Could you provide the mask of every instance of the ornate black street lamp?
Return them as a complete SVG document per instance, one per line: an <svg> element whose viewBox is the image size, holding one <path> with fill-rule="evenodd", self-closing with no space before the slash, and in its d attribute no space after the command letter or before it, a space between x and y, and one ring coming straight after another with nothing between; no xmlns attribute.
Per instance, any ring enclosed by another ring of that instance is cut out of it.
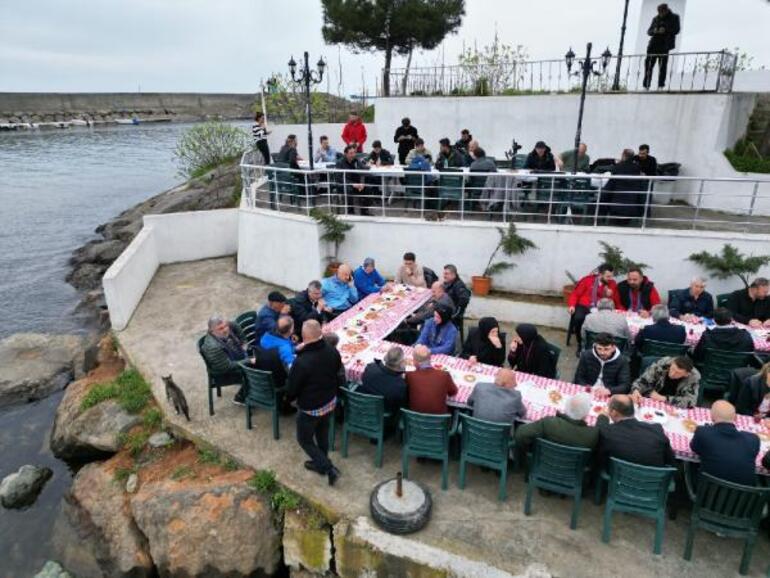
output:
<svg viewBox="0 0 770 578"><path fill-rule="evenodd" d="M622 23L619 47L617 58L615 74L612 87L612 91L620 91L620 79L622 56L623 58L624 41L626 30L627 19L629 3L629 0L625 0L623 19Z"/></svg>
<svg viewBox="0 0 770 578"><path fill-rule="evenodd" d="M606 70L612 57L608 47L602 54L601 59L601 71L594 70L595 62L591 60L591 55L592 43L588 43L585 58L578 61L579 69L572 73L571 69L575 61L576 56L571 47L565 55L565 59L569 74L574 74L576 77L582 75L582 85L578 121L575 140L573 166L573 173L577 173L578 157L578 151L581 140L582 125L587 85L588 78L592 75L601 76Z"/></svg>
<svg viewBox="0 0 770 578"><path fill-rule="evenodd" d="M297 76L297 65L292 56L288 64L292 81L298 84L304 84L306 99L306 111L308 130L308 157L310 169L314 169L313 154L312 119L311 93L310 88L311 84L318 84L322 82L324 72L326 64L322 57L317 64L317 72L309 69L309 55L306 50L304 53L304 65Z"/></svg>

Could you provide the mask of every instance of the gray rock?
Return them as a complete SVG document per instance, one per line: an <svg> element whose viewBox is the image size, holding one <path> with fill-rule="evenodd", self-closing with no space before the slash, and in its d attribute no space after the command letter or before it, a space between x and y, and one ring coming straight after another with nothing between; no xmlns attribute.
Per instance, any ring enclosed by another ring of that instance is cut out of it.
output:
<svg viewBox="0 0 770 578"><path fill-rule="evenodd" d="M126 484L126 493L135 493L138 488L138 477L135 473L129 474Z"/></svg>
<svg viewBox="0 0 770 578"><path fill-rule="evenodd" d="M73 335L56 335L25 333L18 333L0 341L0 407L7 405L41 399L66 386L82 366L83 338Z"/></svg>
<svg viewBox="0 0 770 578"><path fill-rule="evenodd" d="M148 440L149 445L153 448L160 448L165 447L172 444L174 440L167 432L158 432L151 435Z"/></svg>
<svg viewBox="0 0 770 578"><path fill-rule="evenodd" d="M41 570L33 578L73 578L72 574L68 572L57 562L48 560Z"/></svg>
<svg viewBox="0 0 770 578"><path fill-rule="evenodd" d="M121 254L127 245L124 241L113 239L115 240L93 241L74 251L69 263L76 265L84 263L92 263L109 265Z"/></svg>
<svg viewBox="0 0 770 578"><path fill-rule="evenodd" d="M95 289L101 286L101 280L108 267L106 264L82 263L74 268L66 277L66 281L76 288L83 290L88 290Z"/></svg>
<svg viewBox="0 0 770 578"><path fill-rule="evenodd" d="M7 508L20 508L31 505L36 499L48 480L52 477L52 470L48 468L29 465L24 465L18 471L7 476L0 483L0 503Z"/></svg>

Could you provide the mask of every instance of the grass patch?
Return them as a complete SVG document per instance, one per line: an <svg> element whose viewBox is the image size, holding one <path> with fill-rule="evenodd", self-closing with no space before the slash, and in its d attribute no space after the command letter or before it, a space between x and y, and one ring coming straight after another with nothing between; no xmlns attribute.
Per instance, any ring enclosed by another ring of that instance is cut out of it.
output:
<svg viewBox="0 0 770 578"><path fill-rule="evenodd" d="M742 172L770 173L770 158L763 157L754 143L746 139L741 139L736 144L734 148L725 150L724 154L735 170Z"/></svg>
<svg viewBox="0 0 770 578"><path fill-rule="evenodd" d="M183 479L190 478L195 476L194 470L190 466L186 465L181 465L174 470L170 476L172 480L178 481Z"/></svg>
<svg viewBox="0 0 770 578"><path fill-rule="evenodd" d="M119 467L115 470L114 475L114 480L118 483L123 484L127 481L131 474L136 473L137 469L134 465L133 467Z"/></svg>
<svg viewBox="0 0 770 578"><path fill-rule="evenodd" d="M302 500L299 495L285 488L281 488L272 495L271 500L271 505L274 510L280 513L282 513L288 510L296 510L301 506Z"/></svg>
<svg viewBox="0 0 770 578"><path fill-rule="evenodd" d="M150 386L136 369L129 369L124 371L112 382L95 384L85 396L81 402L81 410L86 410L108 399L116 399L120 406L129 413L134 414L141 412L150 400L152 394Z"/></svg>
<svg viewBox="0 0 770 578"><path fill-rule="evenodd" d="M160 428L163 419L163 415L160 409L156 407L151 407L144 412L142 416L142 420L144 427L151 430L155 430Z"/></svg>
<svg viewBox="0 0 770 578"><path fill-rule="evenodd" d="M270 470L262 470L255 473L254 475L248 483L253 488L258 492L262 494L271 494L276 490L277 486L276 478L274 472Z"/></svg>
<svg viewBox="0 0 770 578"><path fill-rule="evenodd" d="M198 449L198 462L202 464L216 465L220 464L221 457L218 451L212 448L208 447L202 447Z"/></svg>
<svg viewBox="0 0 770 578"><path fill-rule="evenodd" d="M239 469L240 469L240 465L237 461L229 457L224 460L223 466L226 471L235 471Z"/></svg>
<svg viewBox="0 0 770 578"><path fill-rule="evenodd" d="M118 442L122 448L124 448L128 450L132 457L136 458L141 454L150 436L149 432L143 430L139 430L129 433L123 433L118 435Z"/></svg>

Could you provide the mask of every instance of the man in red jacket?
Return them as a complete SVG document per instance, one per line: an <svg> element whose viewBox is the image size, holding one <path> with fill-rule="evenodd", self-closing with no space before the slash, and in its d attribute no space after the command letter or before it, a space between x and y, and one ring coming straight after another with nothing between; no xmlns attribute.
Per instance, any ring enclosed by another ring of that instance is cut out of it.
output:
<svg viewBox="0 0 770 578"><path fill-rule="evenodd" d="M345 125L341 137L344 142L348 145L353 144L357 146L357 152L360 153L364 152L364 144L367 138L367 132L365 126L357 112L351 112L349 116L349 120Z"/></svg>
<svg viewBox="0 0 770 578"><path fill-rule="evenodd" d="M407 388L409 409L416 412L432 414L449 414L449 410L446 399L457 394L459 389L454 383L450 374L446 371L433 368L431 364L431 352L425 345L419 345L414 348L413 359L416 369L406 373L405 377Z"/></svg>
<svg viewBox="0 0 770 578"><path fill-rule="evenodd" d="M645 318L649 317L652 307L661 303L661 298L654 285L642 272L640 268L633 267L628 271L626 280L617 285L617 290L614 294L614 298L616 309L623 311L630 311L638 313L641 317Z"/></svg>
<svg viewBox="0 0 770 578"><path fill-rule="evenodd" d="M568 311L571 316L568 337L573 333L577 336L578 348L578 356L582 348L582 339L581 335L583 323L591 308L595 307L599 299L606 297L614 300L617 292L617 285L614 279L614 268L611 264L605 263L598 267L596 271L584 277L578 282L568 298Z"/></svg>

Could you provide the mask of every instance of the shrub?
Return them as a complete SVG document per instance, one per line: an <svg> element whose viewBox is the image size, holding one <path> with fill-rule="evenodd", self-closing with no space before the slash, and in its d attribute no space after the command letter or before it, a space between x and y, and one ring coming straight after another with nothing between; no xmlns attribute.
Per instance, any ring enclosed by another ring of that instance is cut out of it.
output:
<svg viewBox="0 0 770 578"><path fill-rule="evenodd" d="M275 490L277 486L276 478L274 472L270 470L262 470L257 472L256 472L249 482L249 485L261 494L272 494Z"/></svg>
<svg viewBox="0 0 770 578"><path fill-rule="evenodd" d="M208 447L202 447L198 449L198 459L199 463L206 464L216 465L220 463L220 455L218 451L212 448Z"/></svg>
<svg viewBox="0 0 770 578"><path fill-rule="evenodd" d="M127 449L131 455L131 456L135 458L139 456L144 448L150 436L149 432L143 430L139 430L134 432L126 434L124 433L119 435L118 440L121 447Z"/></svg>
<svg viewBox="0 0 770 578"><path fill-rule="evenodd" d="M153 407L146 410L142 416L143 424L145 427L151 430L156 430L161 426L163 415L160 409L156 407Z"/></svg>
<svg viewBox="0 0 770 578"><path fill-rule="evenodd" d="M271 501L271 505L274 510L281 513L285 512L287 510L296 510L302 503L301 498L293 492L285 488L281 488L273 494Z"/></svg>
<svg viewBox="0 0 770 578"><path fill-rule="evenodd" d="M234 160L248 147L248 135L244 130L222 122L208 122L195 126L184 133L178 142L175 151L180 174L187 178L196 178L222 164Z"/></svg>

